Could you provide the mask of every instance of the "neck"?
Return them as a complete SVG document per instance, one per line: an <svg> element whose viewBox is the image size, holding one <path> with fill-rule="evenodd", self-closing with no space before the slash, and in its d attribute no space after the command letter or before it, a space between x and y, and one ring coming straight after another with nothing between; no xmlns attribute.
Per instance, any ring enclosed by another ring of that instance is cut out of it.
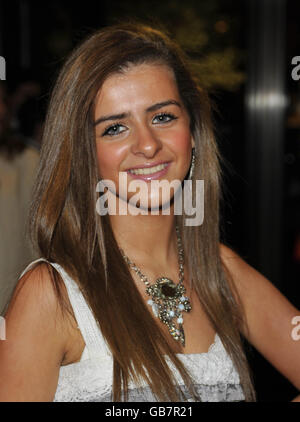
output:
<svg viewBox="0 0 300 422"><path fill-rule="evenodd" d="M133 259L137 259L142 262L150 260L162 266L167 266L171 259L177 259L177 244L175 228L175 219L174 215L137 215L139 216L128 215L122 216L116 215L110 217L111 224L114 235L119 245L127 256Z"/></svg>

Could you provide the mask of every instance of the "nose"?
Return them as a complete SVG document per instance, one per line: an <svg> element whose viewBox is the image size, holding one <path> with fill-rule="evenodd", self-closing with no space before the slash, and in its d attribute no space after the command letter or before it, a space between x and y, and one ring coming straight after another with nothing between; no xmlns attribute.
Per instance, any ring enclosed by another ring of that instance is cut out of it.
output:
<svg viewBox="0 0 300 422"><path fill-rule="evenodd" d="M146 126L141 126L143 127L136 128L134 137L131 149L132 153L137 155L141 154L148 158L155 156L158 151L162 148L162 143L155 131L150 128Z"/></svg>

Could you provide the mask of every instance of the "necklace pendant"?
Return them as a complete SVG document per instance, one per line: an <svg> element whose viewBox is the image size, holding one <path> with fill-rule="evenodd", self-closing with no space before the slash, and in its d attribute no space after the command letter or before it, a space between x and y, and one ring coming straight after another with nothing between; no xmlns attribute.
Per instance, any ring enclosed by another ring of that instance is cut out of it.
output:
<svg viewBox="0 0 300 422"><path fill-rule="evenodd" d="M183 328L183 322L182 311L189 312L192 310L189 298L185 296L186 289L183 285L184 279L184 254L178 227L176 225L176 229L178 248L179 276L179 282L177 285L170 279L166 277L159 277L151 286L146 276L142 274L141 270L121 251L123 257L129 266L138 274L140 278L146 285L146 292L150 297L147 303L152 307L153 314L161 320L168 328L171 335L176 341L180 341L183 346L185 346L185 336Z"/></svg>
<svg viewBox="0 0 300 422"><path fill-rule="evenodd" d="M174 323L170 326L169 327L169 331L171 335L176 341L180 341L183 347L185 347L185 336L183 328L181 323L177 328Z"/></svg>
<svg viewBox="0 0 300 422"><path fill-rule="evenodd" d="M181 323L179 326L180 336L180 340L183 347L185 347L185 336L184 331Z"/></svg>
<svg viewBox="0 0 300 422"><path fill-rule="evenodd" d="M168 300L177 298L180 293L179 292L177 288L178 286L170 279L166 277L162 277L157 279L155 284L157 291L157 296L163 300Z"/></svg>
<svg viewBox="0 0 300 422"><path fill-rule="evenodd" d="M147 302L152 308L153 314L161 320L168 328L171 335L175 341L180 341L183 346L185 346L185 336L183 328L183 322L182 311L190 312L191 308L190 301L184 294L186 290L182 284L176 284L170 279L166 277L162 277L157 279L155 284L147 287L146 292L152 298Z"/></svg>

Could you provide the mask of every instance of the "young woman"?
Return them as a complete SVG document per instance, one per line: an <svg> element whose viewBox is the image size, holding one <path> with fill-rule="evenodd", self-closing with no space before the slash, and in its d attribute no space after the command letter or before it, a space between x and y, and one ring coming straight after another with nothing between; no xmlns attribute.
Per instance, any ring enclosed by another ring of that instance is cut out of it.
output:
<svg viewBox="0 0 300 422"><path fill-rule="evenodd" d="M31 234L41 259L28 266L21 276L6 313L6 340L0 343L1 401L145 401L149 400L254 401L255 395L242 343L245 337L285 376L300 390L300 343L292 338L292 319L300 314L270 282L248 265L234 252L219 242L219 218L220 174L207 97L197 86L178 47L159 31L140 25L121 25L102 29L90 37L74 51L62 69L52 95L45 128L41 158L31 209ZM204 180L204 218L201 225L188 225L185 207L180 214L175 212L175 188L167 197L153 187L152 181L165 181L169 187L174 180L179 180L184 191L191 188L185 181L192 181L193 197L197 192L197 181ZM107 214L99 212L99 200L104 194L109 204ZM140 183L138 202L130 186L131 182ZM111 182L102 193L98 184L99 180ZM147 212L152 199L156 204L155 212ZM112 200L118 202L116 211Z"/></svg>

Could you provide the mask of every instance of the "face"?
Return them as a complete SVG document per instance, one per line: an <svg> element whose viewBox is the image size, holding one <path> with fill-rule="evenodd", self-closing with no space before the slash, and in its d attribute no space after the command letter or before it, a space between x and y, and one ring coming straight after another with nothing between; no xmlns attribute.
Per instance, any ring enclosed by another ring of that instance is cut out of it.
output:
<svg viewBox="0 0 300 422"><path fill-rule="evenodd" d="M141 180L148 189L140 195L139 207L150 208L151 201L158 201L161 206L164 199L160 193L158 198L157 190L151 189L151 180L171 182L176 179L181 181L185 178L190 166L191 156L191 149L194 145L190 131L190 119L180 97L173 73L167 66L144 64L131 67L123 73L114 74L107 79L98 93L95 102L95 127L97 155L100 179L109 179L115 184L117 196L122 196L119 181L119 172L125 172L127 177L126 191L128 201L136 193L128 191L128 186L132 180Z"/></svg>

